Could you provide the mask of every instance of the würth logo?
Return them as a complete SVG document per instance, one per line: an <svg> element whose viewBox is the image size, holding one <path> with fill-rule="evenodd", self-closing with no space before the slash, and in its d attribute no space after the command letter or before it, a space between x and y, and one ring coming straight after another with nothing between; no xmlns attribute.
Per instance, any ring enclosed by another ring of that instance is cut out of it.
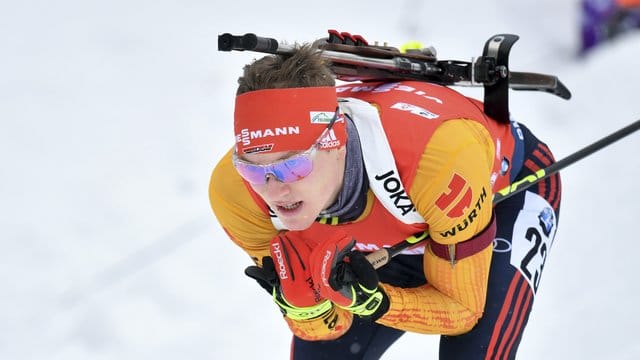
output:
<svg viewBox="0 0 640 360"><path fill-rule="evenodd" d="M473 194L471 189L467 182L463 177L456 173L454 173L448 185L448 189L442 193L436 201L436 206L441 210L446 213L447 216L451 218L456 218L461 216L464 214L464 210L470 206Z"/></svg>

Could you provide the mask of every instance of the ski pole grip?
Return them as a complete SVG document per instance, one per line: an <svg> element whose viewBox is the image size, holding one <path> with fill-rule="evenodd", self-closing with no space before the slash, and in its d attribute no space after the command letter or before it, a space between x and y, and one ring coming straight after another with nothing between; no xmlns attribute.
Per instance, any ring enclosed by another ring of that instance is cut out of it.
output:
<svg viewBox="0 0 640 360"><path fill-rule="evenodd" d="M244 35L239 36L228 33L223 34L218 36L218 50L221 51L233 51L231 50L243 51L247 50L252 51L276 54L278 49L278 41L272 38L260 37L252 33L248 33Z"/></svg>
<svg viewBox="0 0 640 360"><path fill-rule="evenodd" d="M390 260L392 256L388 250L384 248L373 252L366 255L366 258L373 267L377 269L387 264Z"/></svg>

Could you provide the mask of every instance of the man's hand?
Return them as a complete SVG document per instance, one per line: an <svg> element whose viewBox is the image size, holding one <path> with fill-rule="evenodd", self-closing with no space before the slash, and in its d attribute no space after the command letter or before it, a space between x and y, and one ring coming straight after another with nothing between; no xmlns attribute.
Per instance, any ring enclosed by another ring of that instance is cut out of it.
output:
<svg viewBox="0 0 640 360"><path fill-rule="evenodd" d="M320 288L320 294L339 306L361 317L374 321L386 313L389 307L389 300L383 289L379 284L377 272L362 253L352 250L356 241L343 233L337 233L327 239L314 248L311 254L311 271L314 281Z"/></svg>
<svg viewBox="0 0 640 360"><path fill-rule="evenodd" d="M309 257L311 252L307 245L301 242L295 244L284 233L274 238L270 244L271 257L263 257L262 262L262 267L250 266L245 269L245 274L254 279L273 296L274 301L280 308L284 315L294 320L308 320L322 315L331 310L332 306L331 302L322 298L318 289L313 282L308 264Z"/></svg>

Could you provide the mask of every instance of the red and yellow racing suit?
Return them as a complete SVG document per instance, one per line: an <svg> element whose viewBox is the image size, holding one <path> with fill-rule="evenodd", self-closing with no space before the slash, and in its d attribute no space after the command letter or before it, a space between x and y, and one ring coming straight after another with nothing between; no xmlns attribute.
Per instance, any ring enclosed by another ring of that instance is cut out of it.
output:
<svg viewBox="0 0 640 360"><path fill-rule="evenodd" d="M397 83L366 83L337 87L338 96L345 99L354 98L366 101L377 109L399 173L399 178L408 194L393 193L396 187L390 187L388 195L395 205L407 211L416 211L425 221L406 225L390 214L370 189L366 208L355 221L333 225L316 221L308 230L287 232L289 238L305 242L313 247L339 226L358 241L358 248L370 251L395 244L420 231L429 231L431 245L445 245L448 256L436 255L430 244L424 248L423 270L428 283L419 287L404 288L382 283L390 301L390 310L376 322L391 327L412 332L453 335L465 333L471 329L482 315L485 303L492 246L486 246L459 260L453 261L447 257L455 254L457 244L472 241L492 223L492 193L509 184L509 169L505 167L513 153L514 142L509 124L500 124L486 116L482 110L482 104L445 87L427 83L406 81ZM269 255L269 242L280 231L274 227L266 204L234 170L230 150L219 162L213 172L210 184L210 202L216 216L229 237L259 264L262 258ZM331 316L335 326L328 327L326 319L295 321L285 318L295 335L308 340L335 339L350 327L351 315L345 310L335 307ZM372 181L388 181L382 173Z"/></svg>

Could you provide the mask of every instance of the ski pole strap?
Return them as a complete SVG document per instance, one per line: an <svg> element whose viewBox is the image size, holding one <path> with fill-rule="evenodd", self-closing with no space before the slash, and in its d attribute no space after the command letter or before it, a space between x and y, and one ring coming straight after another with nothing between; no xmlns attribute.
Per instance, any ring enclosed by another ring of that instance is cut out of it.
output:
<svg viewBox="0 0 640 360"><path fill-rule="evenodd" d="M495 215L493 215L489 225L477 235L470 239L456 244L449 244L447 245L438 243L432 240L429 241L429 247L435 255L445 260L450 261L453 266L457 261L473 255L483 250L493 243L496 233L496 222Z"/></svg>

